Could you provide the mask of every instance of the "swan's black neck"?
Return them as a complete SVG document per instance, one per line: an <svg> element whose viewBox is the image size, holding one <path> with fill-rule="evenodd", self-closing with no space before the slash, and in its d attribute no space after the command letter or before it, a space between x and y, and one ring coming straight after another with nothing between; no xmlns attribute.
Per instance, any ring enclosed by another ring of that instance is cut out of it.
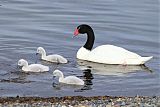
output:
<svg viewBox="0 0 160 107"><path fill-rule="evenodd" d="M94 33L92 29L88 29L87 34L87 40L84 46L82 46L88 50L91 50L93 46L95 38Z"/></svg>

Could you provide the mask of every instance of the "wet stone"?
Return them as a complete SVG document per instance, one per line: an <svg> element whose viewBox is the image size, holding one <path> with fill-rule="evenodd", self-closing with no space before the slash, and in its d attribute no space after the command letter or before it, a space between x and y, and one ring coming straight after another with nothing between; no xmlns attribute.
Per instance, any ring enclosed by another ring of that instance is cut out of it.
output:
<svg viewBox="0 0 160 107"><path fill-rule="evenodd" d="M141 96L131 97L121 97L103 96L86 97L80 96L67 96L65 97L52 97L48 98L34 97L10 97L0 98L0 107L9 107L7 106L20 107L24 106L29 107L33 106L44 107L112 107L110 106L117 107L152 107L156 107L160 106L160 104L159 97L145 97Z"/></svg>

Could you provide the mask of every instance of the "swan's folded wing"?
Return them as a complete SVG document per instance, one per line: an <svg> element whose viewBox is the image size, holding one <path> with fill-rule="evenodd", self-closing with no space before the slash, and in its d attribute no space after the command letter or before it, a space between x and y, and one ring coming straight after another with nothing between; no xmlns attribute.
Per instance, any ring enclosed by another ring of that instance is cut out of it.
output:
<svg viewBox="0 0 160 107"><path fill-rule="evenodd" d="M100 46L99 46L91 51L89 56L88 59L88 60L101 63L116 64L120 64L124 63L124 60L132 59L136 59L136 60L141 57L142 56L140 56L137 54L129 51L123 48L111 45L102 45Z"/></svg>

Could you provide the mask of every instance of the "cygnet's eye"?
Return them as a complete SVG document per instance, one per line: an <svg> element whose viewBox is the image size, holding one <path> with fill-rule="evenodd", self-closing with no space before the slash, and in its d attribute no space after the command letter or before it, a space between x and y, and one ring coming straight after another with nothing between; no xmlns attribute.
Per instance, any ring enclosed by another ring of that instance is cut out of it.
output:
<svg viewBox="0 0 160 107"><path fill-rule="evenodd" d="M56 71L55 76L57 76L58 75Z"/></svg>
<svg viewBox="0 0 160 107"><path fill-rule="evenodd" d="M38 53L41 53L41 50L38 50Z"/></svg>

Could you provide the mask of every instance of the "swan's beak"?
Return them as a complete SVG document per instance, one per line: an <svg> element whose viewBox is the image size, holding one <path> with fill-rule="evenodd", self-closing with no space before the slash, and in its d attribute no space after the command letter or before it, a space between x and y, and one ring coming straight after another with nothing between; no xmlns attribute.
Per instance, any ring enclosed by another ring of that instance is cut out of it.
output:
<svg viewBox="0 0 160 107"><path fill-rule="evenodd" d="M78 35L79 34L79 30L76 28L74 32L74 37Z"/></svg>
<svg viewBox="0 0 160 107"><path fill-rule="evenodd" d="M37 56L39 53L36 53Z"/></svg>

